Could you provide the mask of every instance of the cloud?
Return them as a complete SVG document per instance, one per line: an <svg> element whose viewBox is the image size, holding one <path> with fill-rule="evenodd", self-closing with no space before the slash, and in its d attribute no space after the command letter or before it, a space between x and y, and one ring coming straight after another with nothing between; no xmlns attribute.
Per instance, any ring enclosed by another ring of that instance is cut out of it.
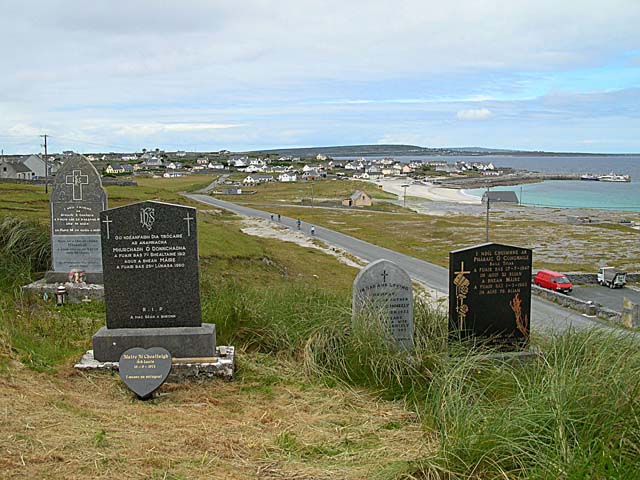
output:
<svg viewBox="0 0 640 480"><path fill-rule="evenodd" d="M0 136L16 125L33 126L12 132L29 136L44 133L136 148L162 142L182 146L242 148L261 145L353 143L374 142L388 134L423 144L437 137L462 145L478 141L463 137L484 124L458 121L491 118L525 128L532 118L549 122L564 119L637 115L638 100L617 96L608 104L597 99L597 92L619 91L637 86L640 0L545 0L518 2L507 0L406 0L398 4L381 0L282 0L274 3L261 0L183 0L179 3L138 0L131 2L89 2L78 0L4 2L0 17L2 72L0 83ZM553 123L554 132L569 128L567 123ZM575 98L578 92L595 92L591 97ZM623 130L638 125L620 120ZM582 133L589 138L601 134L596 130ZM620 71L613 75L607 66L617 65ZM563 92L563 98L550 97L550 92Z"/></svg>
<svg viewBox="0 0 640 480"><path fill-rule="evenodd" d="M116 133L124 135L138 134L139 135L153 135L165 132L194 132L225 129L242 127L242 124L207 124L185 123L164 124L154 123L146 124L133 124L117 125L115 131Z"/></svg>
<svg viewBox="0 0 640 480"><path fill-rule="evenodd" d="M493 115L492 111L486 108L482 108L480 109L475 109L461 110L457 112L456 117L460 120L485 120L491 118Z"/></svg>

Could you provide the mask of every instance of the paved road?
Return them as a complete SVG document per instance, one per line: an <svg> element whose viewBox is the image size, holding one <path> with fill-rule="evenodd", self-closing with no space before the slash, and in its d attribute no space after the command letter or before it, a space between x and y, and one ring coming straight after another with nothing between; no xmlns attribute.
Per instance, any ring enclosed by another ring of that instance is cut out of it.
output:
<svg viewBox="0 0 640 480"><path fill-rule="evenodd" d="M230 175L228 174L224 174L212 181L209 185L202 189L198 190L198 192L205 193L215 189L216 188L220 185L223 184Z"/></svg>
<svg viewBox="0 0 640 480"><path fill-rule="evenodd" d="M448 295L448 270L444 268L352 237L323 227L315 226L315 237L370 262L383 258L394 262L407 271L413 279L427 285L443 295ZM544 329L548 331L563 331L570 327L581 328L589 328L598 327L613 328L604 323L569 310L547 301L533 297L532 302L532 329ZM228 210L238 214L266 219L270 219L271 213L212 198L206 195L194 194L185 194L190 199ZM296 220L286 217L282 217L279 223L292 229L296 229ZM309 235L310 225L303 222L301 230Z"/></svg>
<svg viewBox="0 0 640 480"><path fill-rule="evenodd" d="M635 303L640 303L640 291L627 287L616 289L611 289L600 285L586 286L580 286L574 285L573 291L570 295L583 300L595 302L615 311L622 312L623 298L626 297Z"/></svg>

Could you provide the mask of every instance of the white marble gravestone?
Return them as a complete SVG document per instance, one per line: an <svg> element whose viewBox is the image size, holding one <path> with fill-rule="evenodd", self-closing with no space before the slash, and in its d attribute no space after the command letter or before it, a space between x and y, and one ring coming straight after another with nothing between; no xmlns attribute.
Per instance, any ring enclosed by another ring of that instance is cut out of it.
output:
<svg viewBox="0 0 640 480"><path fill-rule="evenodd" d="M364 312L381 312L383 327L393 341L405 348L412 349L414 341L413 290L410 276L401 268L391 261L381 259L370 264L359 272L353 284L353 312L354 318Z"/></svg>

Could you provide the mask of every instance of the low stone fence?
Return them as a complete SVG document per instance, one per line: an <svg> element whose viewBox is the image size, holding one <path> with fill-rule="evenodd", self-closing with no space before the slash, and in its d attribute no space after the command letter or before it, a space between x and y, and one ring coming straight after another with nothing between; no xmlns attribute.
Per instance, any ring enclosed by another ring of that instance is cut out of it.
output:
<svg viewBox="0 0 640 480"><path fill-rule="evenodd" d="M574 272L572 273L566 273L566 276L575 284L597 284L597 273L592 273ZM627 273L626 280L627 278L627 282L640 282L640 273Z"/></svg>
<svg viewBox="0 0 640 480"><path fill-rule="evenodd" d="M532 285L532 293L536 295L554 302L563 306L566 306L591 316L594 316L598 314L597 309L597 305L592 302L589 302L554 291L542 288L536 285Z"/></svg>
<svg viewBox="0 0 640 480"><path fill-rule="evenodd" d="M633 328L638 327L637 322L633 316L633 320L623 319L623 315L619 312L613 310L596 303L586 301L550 290L539 287L536 285L532 285L532 294L542 297L560 305L568 307L590 316L594 316L615 324L625 326L629 328Z"/></svg>

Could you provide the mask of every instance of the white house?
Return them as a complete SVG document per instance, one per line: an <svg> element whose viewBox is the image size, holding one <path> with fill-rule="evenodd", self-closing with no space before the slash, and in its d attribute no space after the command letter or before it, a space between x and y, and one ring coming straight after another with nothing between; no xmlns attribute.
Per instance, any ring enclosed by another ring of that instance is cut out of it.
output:
<svg viewBox="0 0 640 480"><path fill-rule="evenodd" d="M278 181L283 182L296 182L297 180L297 175L295 174L287 173L283 173L278 176Z"/></svg>
<svg viewBox="0 0 640 480"><path fill-rule="evenodd" d="M247 164L244 159L240 158L241 159L235 159L231 161L232 165L237 168L242 168L247 167Z"/></svg>
<svg viewBox="0 0 640 480"><path fill-rule="evenodd" d="M210 162L207 167L207 168L215 170L224 170L225 167L224 164L217 162L216 163Z"/></svg>

